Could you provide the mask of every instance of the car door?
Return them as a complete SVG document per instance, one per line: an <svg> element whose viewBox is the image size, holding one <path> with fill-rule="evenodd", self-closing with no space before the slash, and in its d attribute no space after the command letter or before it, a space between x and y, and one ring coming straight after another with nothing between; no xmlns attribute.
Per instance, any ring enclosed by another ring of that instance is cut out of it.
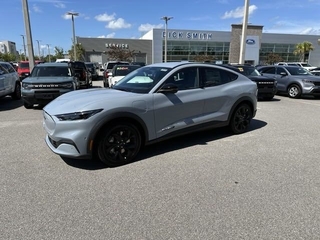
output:
<svg viewBox="0 0 320 240"><path fill-rule="evenodd" d="M173 84L178 87L178 91L175 93L154 93L154 105L155 127L157 137L161 137L172 132L196 125L202 121L202 115L204 102L202 97L203 91L199 86L198 70L197 67L187 67L189 68L184 68L175 72L169 76L164 84Z"/></svg>
<svg viewBox="0 0 320 240"><path fill-rule="evenodd" d="M289 77L289 72L284 68L286 67L278 66L276 68L275 80L277 81L277 87L278 91L285 92L287 91L287 88L290 80Z"/></svg>
<svg viewBox="0 0 320 240"><path fill-rule="evenodd" d="M200 85L202 88L202 98L204 101L204 106L202 116L203 122L209 122L214 121L221 122L227 120L230 112L229 108L237 97L239 90L237 89L241 88L241 84L229 84L237 79L238 75L232 72L218 68L214 67L202 67L199 69L200 77Z"/></svg>
<svg viewBox="0 0 320 240"><path fill-rule="evenodd" d="M0 63L0 69L2 72L1 76L0 77L0 82L1 80L0 86L0 90L1 88L4 95L5 93L5 95L9 93L10 88L10 84L11 76L9 72L8 71L7 66L6 68L5 63Z"/></svg>

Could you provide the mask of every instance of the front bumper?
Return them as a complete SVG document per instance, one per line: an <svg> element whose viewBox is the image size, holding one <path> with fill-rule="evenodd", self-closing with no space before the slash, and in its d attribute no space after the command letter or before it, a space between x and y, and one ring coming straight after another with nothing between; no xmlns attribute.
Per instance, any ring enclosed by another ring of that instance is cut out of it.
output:
<svg viewBox="0 0 320 240"><path fill-rule="evenodd" d="M55 116L51 116L43 110L43 126L47 134L46 133L45 141L49 148L55 153L61 156L72 158L91 158L91 151L89 147L89 134L93 125L88 119L85 121L59 121Z"/></svg>
<svg viewBox="0 0 320 240"><path fill-rule="evenodd" d="M45 89L47 90L35 90L31 89L31 90L22 89L22 96L23 100L29 104L46 104L63 94L68 92L73 91L73 89L69 89L53 90Z"/></svg>

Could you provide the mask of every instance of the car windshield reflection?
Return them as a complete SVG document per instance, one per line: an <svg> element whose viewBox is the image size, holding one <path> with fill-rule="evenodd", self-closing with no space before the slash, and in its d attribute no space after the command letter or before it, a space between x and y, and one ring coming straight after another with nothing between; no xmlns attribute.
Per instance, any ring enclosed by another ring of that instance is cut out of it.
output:
<svg viewBox="0 0 320 240"><path fill-rule="evenodd" d="M171 68L157 67L151 67L147 66L138 69L132 72L127 75L113 86L112 88L118 90L131 92L138 93L149 93L152 88L166 75L171 71Z"/></svg>

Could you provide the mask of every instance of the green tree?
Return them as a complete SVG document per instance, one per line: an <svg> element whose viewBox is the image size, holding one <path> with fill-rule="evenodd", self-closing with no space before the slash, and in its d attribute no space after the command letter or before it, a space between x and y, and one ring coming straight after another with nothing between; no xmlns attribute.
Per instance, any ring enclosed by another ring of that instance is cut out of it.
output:
<svg viewBox="0 0 320 240"><path fill-rule="evenodd" d="M4 61L8 62L15 61L17 60L17 56L11 53L0 53L0 59L2 59Z"/></svg>
<svg viewBox="0 0 320 240"><path fill-rule="evenodd" d="M266 62L266 63L272 65L278 62L279 62L283 61L282 57L279 55L274 53L270 53L267 55Z"/></svg>
<svg viewBox="0 0 320 240"><path fill-rule="evenodd" d="M132 62L134 55L134 50L125 49L113 46L105 53L108 55L108 59L114 61L125 61Z"/></svg>
<svg viewBox="0 0 320 240"><path fill-rule="evenodd" d="M214 61L214 57L211 55L203 55L199 54L201 55L196 55L193 60L196 62L212 62Z"/></svg>
<svg viewBox="0 0 320 240"><path fill-rule="evenodd" d="M55 46L54 50L55 52L55 58L64 58L64 52L63 48Z"/></svg>
<svg viewBox="0 0 320 240"><path fill-rule="evenodd" d="M76 44L76 49L77 59L75 60L85 61L85 51L84 47L80 44ZM69 55L71 60L74 60L74 50L73 45L70 50L68 52Z"/></svg>
<svg viewBox="0 0 320 240"><path fill-rule="evenodd" d="M313 44L311 42L305 41L301 43L299 43L295 46L294 55L298 55L300 59L300 61L304 62L308 60L310 51L313 51L314 49Z"/></svg>

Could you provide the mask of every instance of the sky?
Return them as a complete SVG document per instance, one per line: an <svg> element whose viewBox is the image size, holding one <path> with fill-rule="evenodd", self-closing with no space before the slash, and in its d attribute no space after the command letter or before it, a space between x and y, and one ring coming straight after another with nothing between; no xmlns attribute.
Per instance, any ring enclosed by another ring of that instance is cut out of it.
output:
<svg viewBox="0 0 320 240"><path fill-rule="evenodd" d="M164 16L173 17L168 23L168 29L185 30L231 31L231 24L239 24L243 22L243 16L245 0L124 0L120 1L112 0L28 0L29 14L34 52L38 56L38 41L43 54L47 54L49 45L49 51L53 51L55 46L61 48L65 51L71 50L73 32L71 16L65 14L69 12L75 12L80 14L74 20L76 36L99 38L121 38L137 39L153 28L164 28L164 20L160 20ZM320 34L320 0L249 0L249 15L248 24L262 25L264 33L308 34L315 35ZM23 39L21 35L26 35L22 4L22 0L0 0L0 41L6 40L15 42L17 51L23 50Z"/></svg>

